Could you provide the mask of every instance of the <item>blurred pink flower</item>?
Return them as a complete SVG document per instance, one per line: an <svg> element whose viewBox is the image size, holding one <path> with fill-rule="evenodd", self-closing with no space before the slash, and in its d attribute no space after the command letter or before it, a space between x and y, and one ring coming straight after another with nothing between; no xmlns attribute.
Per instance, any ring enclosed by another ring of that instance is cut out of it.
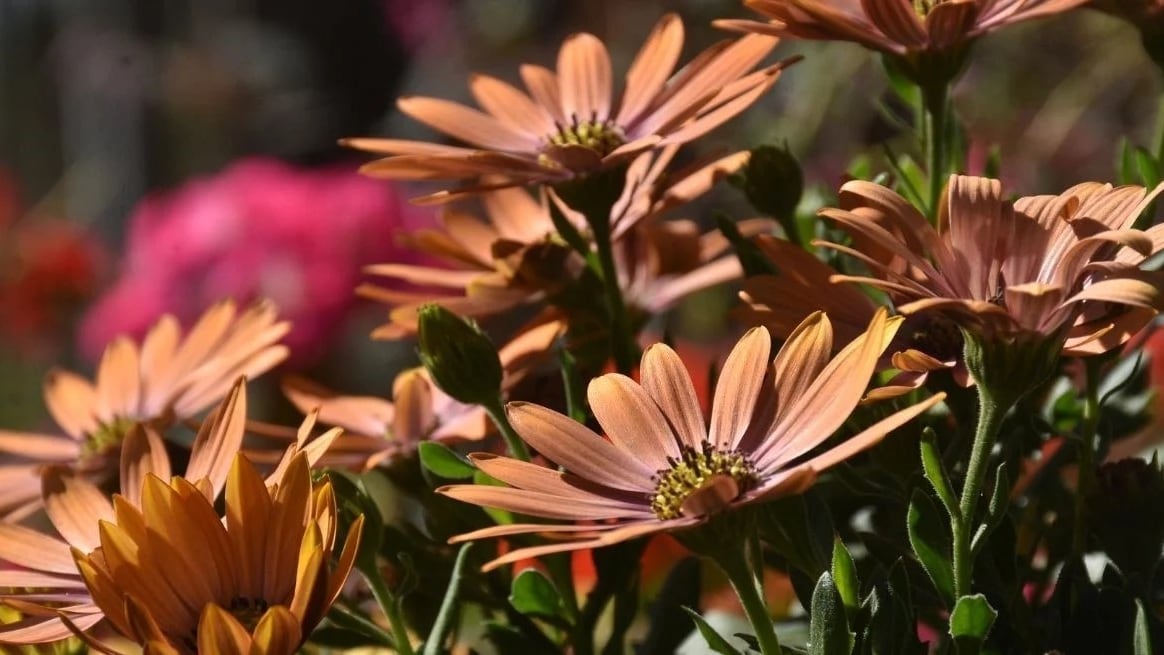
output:
<svg viewBox="0 0 1164 655"><path fill-rule="evenodd" d="M79 337L82 353L95 358L109 340L122 333L138 338L161 314L171 313L188 322L218 300L230 297L243 303L262 296L275 301L281 317L291 320L294 328L284 341L292 350L292 362L310 362L320 355L357 300L353 293L365 264L405 257L393 238L397 231L421 227L425 215L407 205L390 186L358 176L352 168L300 169L274 159L242 159L215 176L194 180L175 190L152 195L141 201L131 217L121 277L90 309L82 321Z"/></svg>

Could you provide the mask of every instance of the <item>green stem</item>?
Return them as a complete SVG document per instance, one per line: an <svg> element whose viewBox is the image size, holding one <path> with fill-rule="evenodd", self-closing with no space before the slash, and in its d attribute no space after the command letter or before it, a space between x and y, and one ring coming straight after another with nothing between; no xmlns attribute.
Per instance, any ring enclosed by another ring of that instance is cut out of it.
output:
<svg viewBox="0 0 1164 655"><path fill-rule="evenodd" d="M727 576L737 595L756 636L762 655L781 655L782 651L775 629L764 600L762 582L749 564L747 552L748 548L746 540L736 549L723 549L716 553L713 558Z"/></svg>
<svg viewBox="0 0 1164 655"><path fill-rule="evenodd" d="M979 398L979 417L959 506L961 515L960 520L952 521L954 583L956 599L969 594L973 569L971 543L978 502L986 475L989 456L1000 430L1003 418L1014 402L1001 402L988 391L982 382L977 385Z"/></svg>
<svg viewBox="0 0 1164 655"><path fill-rule="evenodd" d="M357 610L340 604L333 605L333 610L346 617L346 619L361 626L369 635L374 635L386 645L393 647L396 640L392 634Z"/></svg>
<svg viewBox="0 0 1164 655"><path fill-rule="evenodd" d="M464 570L468 560L467 555L474 543L470 542L463 545L458 552L445 595L436 620L424 645L423 655L440 655L443 651L443 645L445 637L452 625L454 615L458 605L459 588L464 576Z"/></svg>
<svg viewBox="0 0 1164 655"><path fill-rule="evenodd" d="M1078 457L1078 479L1075 497L1074 518L1072 537L1072 555L1076 558L1082 558L1086 547L1086 499L1093 485L1094 479L1094 464L1096 440L1099 416L1098 367L1095 358L1088 358L1085 362L1085 372L1086 396L1083 404Z"/></svg>
<svg viewBox="0 0 1164 655"><path fill-rule="evenodd" d="M612 353L618 372L628 374L633 370L637 356L637 345L634 341L634 336L630 329L626 306L623 298L613 251L613 246L609 226L594 225L593 228L600 270L610 321L610 334Z"/></svg>
<svg viewBox="0 0 1164 655"><path fill-rule="evenodd" d="M948 115L948 85L944 84L936 84L931 88L923 89L924 99L928 120L928 132L926 140L929 186L929 207L932 220L936 221L939 214L939 206L942 190L949 172L946 140Z"/></svg>
<svg viewBox="0 0 1164 655"><path fill-rule="evenodd" d="M388 588L383 578L377 570L367 571L360 569L367 581L375 599L388 619L397 653L401 655L415 655L409 637L406 624L403 618L400 606L392 592Z"/></svg>
<svg viewBox="0 0 1164 655"><path fill-rule="evenodd" d="M504 409L500 396L493 401L482 406L501 433L505 441L510 454L515 458L526 462L530 461L531 457L528 448L512 426Z"/></svg>

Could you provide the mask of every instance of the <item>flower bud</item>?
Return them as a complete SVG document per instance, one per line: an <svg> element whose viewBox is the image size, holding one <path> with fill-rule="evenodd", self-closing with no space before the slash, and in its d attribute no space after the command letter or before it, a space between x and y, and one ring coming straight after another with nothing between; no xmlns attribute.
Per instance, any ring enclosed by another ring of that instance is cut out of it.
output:
<svg viewBox="0 0 1164 655"><path fill-rule="evenodd" d="M490 404L498 401L502 377L502 366L496 349L490 340L472 321L468 321L436 304L427 304L418 309L418 351L421 362L437 386L454 399L467 404Z"/></svg>
<svg viewBox="0 0 1164 655"><path fill-rule="evenodd" d="M803 175L796 160L787 149L768 145L758 147L752 150L748 162L742 170L728 178L733 185L742 190L754 208L767 215L779 218L791 217L800 201L803 189Z"/></svg>

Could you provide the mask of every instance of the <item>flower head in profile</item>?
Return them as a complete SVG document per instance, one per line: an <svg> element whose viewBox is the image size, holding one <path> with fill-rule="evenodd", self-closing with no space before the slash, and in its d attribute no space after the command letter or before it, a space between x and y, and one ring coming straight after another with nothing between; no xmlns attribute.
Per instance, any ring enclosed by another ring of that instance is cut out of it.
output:
<svg viewBox="0 0 1164 655"><path fill-rule="evenodd" d="M68 371L52 371L46 379L44 393L47 408L65 435L37 434L0 430L0 451L17 458L17 463L0 468L0 513L12 520L40 509L40 468L48 463L72 467L98 484L116 481L121 444L134 424L148 424L160 434L176 422L192 418L225 396L239 376L254 377L272 368L287 357L287 348L278 343L290 326L277 318L273 304L260 302L239 313L233 302L226 301L213 306L184 336L174 316L163 316L139 344L120 336L106 348L93 382Z"/></svg>
<svg viewBox="0 0 1164 655"><path fill-rule="evenodd" d="M558 233L551 214L551 201L584 240L590 237L584 218L550 192L537 198L522 189L508 188L483 193L478 197L484 210L484 221L461 207L449 205L442 212L443 229L424 229L405 236L409 244L416 249L451 264L452 268L392 262L368 267L366 272L389 279L391 285L365 284L356 289L360 295L390 305L389 320L374 331L373 338L396 339L416 335L418 309L422 305L434 302L464 317L479 318L500 314L522 304L546 299L578 276L585 264ZM627 169L622 194L611 210L612 238L616 244L628 239L637 226L654 222L660 215L707 193L717 182L747 163L749 152L739 152L676 170L670 167L678 148L674 146L637 156ZM645 263L632 259L626 264L635 266Z"/></svg>
<svg viewBox="0 0 1164 655"><path fill-rule="evenodd" d="M842 425L862 397L877 360L899 326L900 319L888 319L884 310L877 313L865 332L830 359L833 329L825 314L815 313L803 322L771 362L771 337L765 328L752 329L738 342L725 362L715 392L708 427L684 364L673 350L659 343L643 353L640 384L620 374L603 375L590 383L588 398L605 437L554 411L533 404L511 403L507 413L520 436L562 470L481 453L472 457L479 469L509 486L457 485L440 488L441 493L468 502L545 518L586 523L502 525L459 535L456 542L525 533L555 533L565 541L515 550L489 563L487 568L550 553L603 546L657 532L693 528L722 512L801 491L812 484L817 474L878 442L883 436L942 400L940 395L896 413L829 449L817 450Z"/></svg>
<svg viewBox="0 0 1164 655"><path fill-rule="evenodd" d="M353 523L335 565L331 562L338 529L336 501L329 481L313 485L306 453L295 454L275 480L267 483L243 455L236 455L226 484L225 520L220 519L213 503L196 483L177 476L167 482L152 474L144 480L140 508L115 495L113 519L100 522L99 545L94 551L72 550L76 564L95 603L118 632L154 653L194 654L201 653L288 655L297 651L337 597L352 568L360 539L362 516Z"/></svg>
<svg viewBox="0 0 1164 655"><path fill-rule="evenodd" d="M967 332L985 339L1014 339L1025 335L1043 339L1066 339L1062 352L1073 355L1095 354L1119 346L1145 325L1160 303L1160 275L1139 269L1144 260L1164 247L1164 232L1156 228L1146 233L1130 227L1164 187L1149 191L1142 187L1084 183L1055 196L1035 196L1006 201L998 180L955 175L948 183L937 230L915 208L888 188L862 181L848 182L841 190L841 207L821 211L853 235L857 249L828 242L819 243L861 260L869 267L870 276L837 276L833 279L867 283L893 294L903 314L927 312L947 318Z"/></svg>
<svg viewBox="0 0 1164 655"><path fill-rule="evenodd" d="M630 65L620 102L615 100L612 68L608 50L598 38L584 33L569 37L559 51L556 72L534 64L521 67L524 91L498 79L480 74L473 77L469 86L482 111L437 98L413 97L399 99L398 108L404 113L440 131L467 143L468 147L402 140L361 138L346 140L349 146L389 156L366 165L363 172L376 177L421 180L468 180L470 186L429 196L428 200L447 201L462 193L535 182L559 182L611 167L646 151L692 141L744 111L773 85L789 60L752 72L777 44L777 38L755 34L713 45L675 73L684 38L683 22L672 13L658 23Z"/></svg>
<svg viewBox="0 0 1164 655"><path fill-rule="evenodd" d="M716 21L718 26L733 30L817 40L850 41L872 50L902 57L952 53L967 45L975 38L1010 24L1063 12L1084 4L1088 0L863 0L745 0L745 5L768 18L768 22L732 19Z"/></svg>

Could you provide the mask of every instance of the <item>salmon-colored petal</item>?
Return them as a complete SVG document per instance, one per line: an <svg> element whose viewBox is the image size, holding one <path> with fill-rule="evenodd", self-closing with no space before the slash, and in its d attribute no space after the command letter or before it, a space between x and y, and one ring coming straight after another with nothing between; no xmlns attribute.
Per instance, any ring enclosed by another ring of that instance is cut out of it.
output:
<svg viewBox="0 0 1164 655"><path fill-rule="evenodd" d="M490 76L477 74L470 78L470 88L475 98L482 108L515 131L546 135L551 135L557 131L550 112L535 102L528 96L507 83Z"/></svg>
<svg viewBox="0 0 1164 655"><path fill-rule="evenodd" d="M581 33L568 37L559 50L557 67L562 109L567 119L573 121L603 121L609 117L612 91L612 78L611 63L605 45L593 35Z"/></svg>
<svg viewBox="0 0 1164 655"><path fill-rule="evenodd" d="M553 120L562 125L568 124L569 118L563 111L558 79L555 73L541 66L525 64L519 68L520 75L528 91L537 104L544 108L550 113Z"/></svg>
<svg viewBox="0 0 1164 655"><path fill-rule="evenodd" d="M636 522L617 526L603 532L595 538L516 549L483 565L482 571L487 572L505 564L556 553L602 547L645 536L658 532L688 528L699 523L702 519L684 519L665 521Z"/></svg>
<svg viewBox="0 0 1164 655"><path fill-rule="evenodd" d="M63 575L75 575L77 571L69 545L65 542L20 525L8 523L0 523L0 559L32 570Z"/></svg>
<svg viewBox="0 0 1164 655"><path fill-rule="evenodd" d="M764 327L750 329L733 349L725 362L718 381L713 402L709 439L719 451L732 451L746 431L755 409L769 363L771 348L771 337Z"/></svg>
<svg viewBox="0 0 1164 655"><path fill-rule="evenodd" d="M538 136L512 127L491 116L456 103L436 98L420 97L406 97L398 100L397 105L401 112L442 132L479 147L504 151L534 150L538 145Z"/></svg>
<svg viewBox="0 0 1164 655"><path fill-rule="evenodd" d="M635 123L661 90L674 70L681 52L684 39L684 28L681 20L676 14L666 14L660 19L637 53L627 73L623 98L615 121L622 126Z"/></svg>
<svg viewBox="0 0 1164 655"><path fill-rule="evenodd" d="M559 496L563 502L570 502L575 499L585 502L593 501L597 497L601 497L612 506L631 512L646 508L645 496L606 488L572 474L558 471L539 465L485 453L476 453L470 457L475 465L487 474L515 488Z"/></svg>
<svg viewBox="0 0 1164 655"><path fill-rule="evenodd" d="M665 344L654 344L645 351L642 358L641 373L643 387L662 411L679 439L680 445L697 451L707 439L707 431L699 401L690 376L685 365L677 353Z"/></svg>
<svg viewBox="0 0 1164 655"><path fill-rule="evenodd" d="M44 385L44 396L47 408L53 419L70 437L79 440L96 432L98 428L96 392L92 384L80 376L66 371L52 370L46 377Z"/></svg>
<svg viewBox="0 0 1164 655"><path fill-rule="evenodd" d="M582 425L554 411L529 403L509 403L506 408L509 419L522 439L546 457L581 477L612 488L633 491L650 490L654 488L653 476L655 471L647 467L639 460Z"/></svg>
<svg viewBox="0 0 1164 655"><path fill-rule="evenodd" d="M387 434L395 413L392 403L382 399L368 396L341 396L299 377L290 377L283 381L282 389L287 397L300 411L305 413L318 410L318 418L321 422L342 427L347 430L358 434L380 438Z"/></svg>
<svg viewBox="0 0 1164 655"><path fill-rule="evenodd" d="M862 0L861 5L869 21L894 41L914 50L923 49L927 44L926 34L914 7L905 0Z"/></svg>
<svg viewBox="0 0 1164 655"><path fill-rule="evenodd" d="M115 417L134 418L146 418L139 415L139 408L141 380L138 351L134 343L125 337L119 337L108 346L103 354L97 370L96 383L97 396L96 403L96 415L102 422L112 422Z"/></svg>
<svg viewBox="0 0 1164 655"><path fill-rule="evenodd" d="M120 474L119 483L122 496L132 504L140 506L142 487L149 475L162 479L169 479L171 475L170 461L161 436L151 427L135 424L127 434L122 443L120 457Z"/></svg>
<svg viewBox="0 0 1164 655"><path fill-rule="evenodd" d="M202 425L192 447L190 461L187 467L186 478L194 480L207 478L216 494L223 488L235 456L241 448L246 422L246 378L238 378L230 393L217 409Z"/></svg>
<svg viewBox="0 0 1164 655"><path fill-rule="evenodd" d="M669 468L668 458L678 458L681 454L679 443L665 417L649 395L637 384L625 376L618 374L607 374L591 380L588 389L588 399L592 411L612 442L643 463L646 468L653 470L661 470Z"/></svg>
<svg viewBox="0 0 1164 655"><path fill-rule="evenodd" d="M113 520L113 508L105 494L93 484L84 478L60 467L48 467L42 475L45 508L54 527L69 544L88 552L100 547L99 520Z"/></svg>
<svg viewBox="0 0 1164 655"><path fill-rule="evenodd" d="M13 455L45 462L73 463L80 455L80 450L77 441L61 436L4 430L0 430L0 451Z"/></svg>

